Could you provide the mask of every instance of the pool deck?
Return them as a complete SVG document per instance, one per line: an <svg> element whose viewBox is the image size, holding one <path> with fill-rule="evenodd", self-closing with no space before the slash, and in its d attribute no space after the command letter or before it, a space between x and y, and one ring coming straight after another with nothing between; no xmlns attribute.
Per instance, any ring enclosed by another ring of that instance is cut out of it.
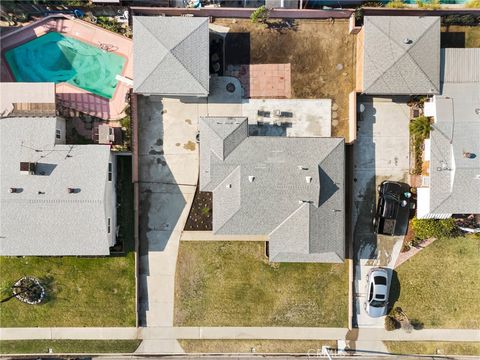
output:
<svg viewBox="0 0 480 360"><path fill-rule="evenodd" d="M53 31L63 34L94 46L105 44L113 45L112 52L127 59L124 68L120 75L129 79L133 78L132 54L133 48L132 40L118 34L109 31L88 22L76 19L64 14L55 14L36 21L17 30L8 33L1 38L1 45L2 59L0 67L0 81L5 82L10 82L15 80L4 58L5 51ZM56 84L56 93L59 104L78 111L107 120L118 120L125 116L124 110L127 104L127 97L131 86L119 80L112 99L104 98L66 83Z"/></svg>

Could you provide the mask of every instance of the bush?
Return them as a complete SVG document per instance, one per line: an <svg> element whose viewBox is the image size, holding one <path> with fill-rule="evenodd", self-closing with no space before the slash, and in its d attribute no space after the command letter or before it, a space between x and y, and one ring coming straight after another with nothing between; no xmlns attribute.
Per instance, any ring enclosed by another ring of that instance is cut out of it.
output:
<svg viewBox="0 0 480 360"><path fill-rule="evenodd" d="M416 2L418 7L420 8L434 10L440 9L441 7L439 0L432 0L429 2L425 2L421 0L417 0Z"/></svg>
<svg viewBox="0 0 480 360"><path fill-rule="evenodd" d="M419 116L419 117L412 119L412 120L409 125L409 129L411 134L419 137L423 139L421 140L428 138L431 130L432 128L431 123L429 118L425 116Z"/></svg>
<svg viewBox="0 0 480 360"><path fill-rule="evenodd" d="M265 5L263 5L259 7L251 14L250 18L253 23L261 22L263 23L267 21L268 20L269 12Z"/></svg>
<svg viewBox="0 0 480 360"><path fill-rule="evenodd" d="M385 317L385 330L390 331L392 331L398 329L400 326L399 322L393 317L389 315Z"/></svg>
<svg viewBox="0 0 480 360"><path fill-rule="evenodd" d="M476 16L471 14L468 14L464 15L450 15L443 17L442 18L442 25L447 26L454 25L475 26L480 23L480 16Z"/></svg>
<svg viewBox="0 0 480 360"><path fill-rule="evenodd" d="M412 227L416 238L422 240L433 237L438 238L453 236L456 231L456 226L453 218L437 220L438 219L420 219L414 218L412 222Z"/></svg>
<svg viewBox="0 0 480 360"><path fill-rule="evenodd" d="M389 8L405 8L406 6L406 4L402 1L404 0L393 0L386 4L386 7Z"/></svg>
<svg viewBox="0 0 480 360"><path fill-rule="evenodd" d="M465 7L470 8L480 8L480 0L471 0L465 4Z"/></svg>

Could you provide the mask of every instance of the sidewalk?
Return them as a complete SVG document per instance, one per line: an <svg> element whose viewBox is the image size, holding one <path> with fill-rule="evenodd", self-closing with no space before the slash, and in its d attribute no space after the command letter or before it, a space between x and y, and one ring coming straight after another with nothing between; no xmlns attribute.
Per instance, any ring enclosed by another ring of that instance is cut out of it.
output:
<svg viewBox="0 0 480 360"><path fill-rule="evenodd" d="M161 341L181 339L268 339L291 340L338 340L345 339L351 341L452 341L473 342L480 342L480 329L432 329L414 330L409 333L402 330L388 331L376 328L360 329L349 330L345 328L318 328L296 327L147 327L143 328L4 328L0 328L0 339L5 340L56 339L112 340L127 339L141 339L149 341Z"/></svg>

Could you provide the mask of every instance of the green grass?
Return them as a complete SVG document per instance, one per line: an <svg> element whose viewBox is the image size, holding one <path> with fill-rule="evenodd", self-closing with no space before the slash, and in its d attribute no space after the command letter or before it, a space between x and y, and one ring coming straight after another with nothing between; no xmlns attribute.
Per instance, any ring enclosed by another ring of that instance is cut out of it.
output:
<svg viewBox="0 0 480 360"><path fill-rule="evenodd" d="M7 297L8 288L22 276L29 275L40 278L47 288L47 300L39 305L29 305L21 302L14 298L0 305L0 327L65 327L88 326L92 327L113 326L135 326L136 313L135 304L135 265L133 249L133 205L127 210L133 196L130 173L124 171L122 176L118 179L121 183L121 206L118 213L118 217L125 246L126 254L104 257L0 257L0 285L3 290L2 298ZM122 160L118 169L125 169L130 162Z"/></svg>
<svg viewBox="0 0 480 360"><path fill-rule="evenodd" d="M180 346L188 353L253 353L252 349L257 353L300 353L317 354L317 351L321 353L322 346L328 346L331 348L336 348L338 343L334 340L179 340Z"/></svg>
<svg viewBox="0 0 480 360"><path fill-rule="evenodd" d="M4 341L0 341L0 353L5 354L37 354L48 353L48 349L52 349L54 353L85 353L89 354L102 353L130 353L135 351L138 347L141 341L142 340L24 340L10 341L6 340Z"/></svg>
<svg viewBox="0 0 480 360"><path fill-rule="evenodd" d="M265 244L261 242L181 242L178 256L175 295L175 325L180 326L282 326L347 327L348 293L348 268L346 264L290 263L270 264L265 256Z"/></svg>
<svg viewBox="0 0 480 360"><path fill-rule="evenodd" d="M480 342L412 342L390 341L386 341L384 342L389 352L397 354L409 354L442 355L472 355L480 356Z"/></svg>
<svg viewBox="0 0 480 360"><path fill-rule="evenodd" d="M403 264L397 270L398 282L392 281L391 297L397 297L399 292L398 301L391 305L395 307L400 306L410 319L416 319L423 323L425 328L480 328L480 270L480 239L472 236L455 238L445 238L439 239Z"/></svg>

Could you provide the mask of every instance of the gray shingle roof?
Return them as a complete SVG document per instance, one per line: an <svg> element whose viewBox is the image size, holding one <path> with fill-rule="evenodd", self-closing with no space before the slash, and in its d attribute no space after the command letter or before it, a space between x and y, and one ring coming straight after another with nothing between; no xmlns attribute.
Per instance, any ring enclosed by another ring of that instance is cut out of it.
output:
<svg viewBox="0 0 480 360"><path fill-rule="evenodd" d="M200 191L213 191L213 231L218 234L269 235L271 261L292 262L340 262L344 260L345 237L344 233L345 219L344 196L344 140L339 138L308 138L248 136L248 123L246 118L207 117L200 119Z"/></svg>
<svg viewBox="0 0 480 360"><path fill-rule="evenodd" d="M207 96L209 91L209 39L208 18L192 17L134 16L133 20L134 36L133 35L134 51L133 65L134 71L133 87L135 93L177 96Z"/></svg>
<svg viewBox="0 0 480 360"><path fill-rule="evenodd" d="M28 255L41 256L64 255L109 255L109 247L113 244L112 234L107 234L107 221L109 205L114 200L112 186L107 180L108 165L111 156L109 145L75 145L55 144L55 129L61 126L55 117L30 117L0 119L0 152L1 156L0 173L0 255ZM45 175L28 175L20 173L20 162L34 162L45 171ZM74 194L69 194L67 190L70 187L80 190ZM9 193L12 187L22 189L17 193ZM115 232L115 222L112 218L112 232Z"/></svg>
<svg viewBox="0 0 480 360"><path fill-rule="evenodd" d="M367 94L391 95L410 94L439 94L440 85L440 17L388 16L365 16L364 24L363 92Z"/></svg>
<svg viewBox="0 0 480 360"><path fill-rule="evenodd" d="M444 57L445 78L448 82L442 83L442 96L435 96L436 112L434 127L430 135L431 142L430 175L430 214L449 214L480 213L480 114L478 114L480 107L480 80L477 76L478 70L478 59L480 59L480 49L445 49ZM468 158L464 157L465 152L476 154L474 158ZM469 79L465 74L473 74Z"/></svg>

